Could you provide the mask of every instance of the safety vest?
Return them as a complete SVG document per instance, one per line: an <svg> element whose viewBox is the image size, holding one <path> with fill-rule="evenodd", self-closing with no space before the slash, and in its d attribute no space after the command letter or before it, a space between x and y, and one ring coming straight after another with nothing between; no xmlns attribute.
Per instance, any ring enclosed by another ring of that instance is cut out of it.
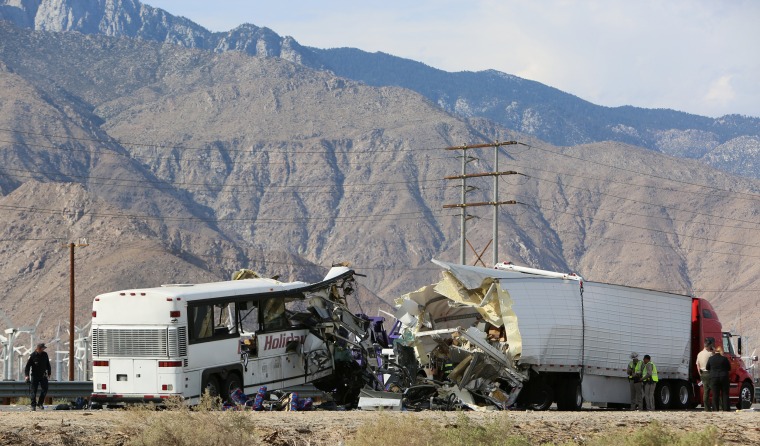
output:
<svg viewBox="0 0 760 446"><path fill-rule="evenodd" d="M638 361L634 367L633 362L634 361L631 361L628 366L629 369L633 369L635 375L636 374L640 374L641 370L641 366L643 363L643 361ZM630 375L627 377L632 380L634 376Z"/></svg>
<svg viewBox="0 0 760 446"><path fill-rule="evenodd" d="M654 363L650 361L649 363L652 367L652 371L651 378L648 378L644 380L646 381L658 382L658 374L657 369Z"/></svg>

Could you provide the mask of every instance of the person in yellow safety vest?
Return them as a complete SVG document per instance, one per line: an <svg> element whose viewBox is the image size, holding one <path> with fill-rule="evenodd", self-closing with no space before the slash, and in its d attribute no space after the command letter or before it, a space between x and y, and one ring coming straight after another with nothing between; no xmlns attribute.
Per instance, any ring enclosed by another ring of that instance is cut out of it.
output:
<svg viewBox="0 0 760 446"><path fill-rule="evenodd" d="M655 365L651 360L650 355L645 355L643 359L642 374L642 382L644 383L643 390L646 407L646 410L654 410L655 406L654 397L655 390L658 379L657 369Z"/></svg>
<svg viewBox="0 0 760 446"><path fill-rule="evenodd" d="M643 362L638 359L638 353L632 351L631 356L631 362L628 363L627 371L630 389L631 401L630 410L643 410L643 384L641 380L642 375L641 370Z"/></svg>

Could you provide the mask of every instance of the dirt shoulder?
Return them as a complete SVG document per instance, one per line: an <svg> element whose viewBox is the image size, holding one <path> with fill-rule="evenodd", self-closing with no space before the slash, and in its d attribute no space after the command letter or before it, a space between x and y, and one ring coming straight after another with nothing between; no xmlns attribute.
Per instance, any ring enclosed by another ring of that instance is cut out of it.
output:
<svg viewBox="0 0 760 446"><path fill-rule="evenodd" d="M655 421L678 431L699 431L710 425L716 426L726 444L760 444L760 412L705 413L701 412L638 412L586 410L579 412L516 412L466 413L473 421L482 422L496 419L512 424L514 431L529 439L533 444L566 442L572 440L582 443L594 436L619 430L630 431L644 427ZM125 445L134 437L134 417L122 410L103 410L99 411L60 411L28 412L0 411L0 445L76 445L80 444ZM459 414L451 412L385 413L356 411L342 412L313 411L309 412L267 412L245 413L264 444L295 445L336 445L353 436L359 427L382 416L399 417L410 417L450 426L455 423ZM150 417L172 417L172 411L154 412Z"/></svg>

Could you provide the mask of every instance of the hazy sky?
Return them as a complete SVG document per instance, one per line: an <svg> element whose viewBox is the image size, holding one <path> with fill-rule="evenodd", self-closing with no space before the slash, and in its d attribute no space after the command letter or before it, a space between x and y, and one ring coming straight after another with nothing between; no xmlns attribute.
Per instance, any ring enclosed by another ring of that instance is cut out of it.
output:
<svg viewBox="0 0 760 446"><path fill-rule="evenodd" d="M372 52L379 51L414 60L448 71L494 69L543 83L601 105L611 106L628 105L652 108L670 108L712 117L735 113L760 117L760 0L418 0L353 1L341 0L143 0L148 4L188 18L213 31L226 31L246 22L271 29L282 36L291 36L303 45L321 48L352 47Z"/></svg>

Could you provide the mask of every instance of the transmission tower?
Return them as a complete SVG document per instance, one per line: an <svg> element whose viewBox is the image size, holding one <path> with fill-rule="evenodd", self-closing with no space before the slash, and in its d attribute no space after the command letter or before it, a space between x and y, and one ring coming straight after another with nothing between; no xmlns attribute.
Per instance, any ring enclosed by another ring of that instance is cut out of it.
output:
<svg viewBox="0 0 760 446"><path fill-rule="evenodd" d="M482 206L493 206L493 235L492 244L493 264L498 263L498 210L501 205L522 204L514 200L504 201L499 201L499 177L506 175L524 175L515 171L499 171L499 148L503 146L521 144L516 141L508 141L490 143L448 147L443 149L450 151L461 151L462 169L460 175L443 177L447 180L460 180L461 194L461 199L460 203L443 205L444 209L461 208L460 223L460 263L464 265L466 256L466 244L469 243L466 238L466 223L468 219L467 208ZM481 202L467 203L466 194L473 189L468 189L467 178L493 177L493 199L489 202ZM479 159L468 156L468 150L486 148L494 148L494 155L493 172L467 173L467 163ZM482 254L475 253L480 261Z"/></svg>

